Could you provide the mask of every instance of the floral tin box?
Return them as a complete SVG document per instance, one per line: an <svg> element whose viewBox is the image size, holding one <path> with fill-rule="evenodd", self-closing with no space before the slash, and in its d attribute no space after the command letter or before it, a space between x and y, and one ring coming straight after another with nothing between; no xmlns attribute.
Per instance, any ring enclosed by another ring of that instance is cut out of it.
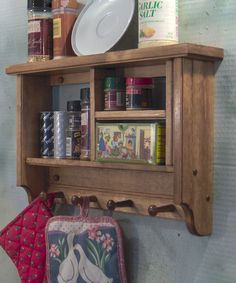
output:
<svg viewBox="0 0 236 283"><path fill-rule="evenodd" d="M159 123L133 123L96 123L96 142L97 146L96 151L96 160L99 161L120 162L141 163L157 164L157 158L156 149L163 152L163 147L165 148L164 141L162 143L160 140L163 136L157 136L158 131L157 130ZM157 145L157 139L159 139L158 146ZM160 144L164 146L161 147L160 148Z"/></svg>

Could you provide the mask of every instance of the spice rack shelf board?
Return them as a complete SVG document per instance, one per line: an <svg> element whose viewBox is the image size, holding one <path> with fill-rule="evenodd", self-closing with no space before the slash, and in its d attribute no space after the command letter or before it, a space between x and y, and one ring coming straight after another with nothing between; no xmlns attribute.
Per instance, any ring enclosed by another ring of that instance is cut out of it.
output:
<svg viewBox="0 0 236 283"><path fill-rule="evenodd" d="M131 211L138 214L147 215L149 206L172 205L176 211L165 211L169 218L179 217L186 222L190 231L198 235L209 235L212 230L212 206L213 202L212 183L213 108L215 67L214 63L222 61L224 53L223 49L185 43L184 44L111 52L101 54L61 59L47 62L28 63L10 66L6 70L7 74L17 74L17 185L25 188L31 201L42 191L62 190L66 197L76 194L81 195L90 194L96 196L104 209L106 201L110 199L117 201L133 199L135 206ZM39 133L39 112L52 110L52 86L84 82L90 83L90 95L91 105L90 109L91 161L59 160L38 158L40 150ZM120 118L130 120L166 120L166 166L158 166L137 164L105 163L95 161L96 145L96 122L100 120L118 121ZM110 112L103 111L104 96L102 83L105 76L114 74L138 75L156 77L165 76L165 109L157 110ZM130 208L120 208L119 211L130 211Z"/></svg>
<svg viewBox="0 0 236 283"><path fill-rule="evenodd" d="M90 55L53 60L46 62L27 63L14 65L7 67L5 73L17 75L15 74L51 73L56 74L56 72L69 73L83 71L89 71L90 68L98 66L121 66L123 63L123 66L134 66L135 64L150 65L155 64L158 60L158 64L163 64L166 60L176 58L185 57L211 61L215 61L223 59L224 53L223 49L219 48L187 43L156 47L152 47L140 49L134 49L122 51L115 51L102 54Z"/></svg>
<svg viewBox="0 0 236 283"><path fill-rule="evenodd" d="M121 163L115 162L117 163L102 162L90 161L74 160L64 159L46 158L48 159L40 158L27 158L26 160L26 164L34 166L56 167L83 167L106 168L110 169L129 170L142 171L163 172L173 172L174 168L171 166L163 166L144 164L134 164L128 163L130 164Z"/></svg>
<svg viewBox="0 0 236 283"><path fill-rule="evenodd" d="M96 120L125 120L150 120L165 119L166 117L166 111L164 110L143 110L141 111L133 110L131 111L97 111L95 112L95 116Z"/></svg>

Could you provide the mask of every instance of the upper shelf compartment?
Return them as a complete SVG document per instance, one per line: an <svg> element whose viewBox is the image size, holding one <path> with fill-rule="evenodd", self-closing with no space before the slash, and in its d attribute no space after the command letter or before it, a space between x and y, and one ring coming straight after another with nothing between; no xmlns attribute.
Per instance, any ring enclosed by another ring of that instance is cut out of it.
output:
<svg viewBox="0 0 236 283"><path fill-rule="evenodd" d="M180 57L186 57L204 60L205 59L215 61L223 59L224 53L223 49L214 47L209 47L195 44L183 43L184 44L179 44L167 46L153 47L141 49L135 49L122 51L108 52L108 53L85 56L67 58L45 62L28 63L15 65L10 66L6 68L6 73L8 74L49 73L56 74L57 72L64 73L83 72L88 71L92 67L105 66L109 67L115 65L130 66L139 65L162 64L167 60Z"/></svg>

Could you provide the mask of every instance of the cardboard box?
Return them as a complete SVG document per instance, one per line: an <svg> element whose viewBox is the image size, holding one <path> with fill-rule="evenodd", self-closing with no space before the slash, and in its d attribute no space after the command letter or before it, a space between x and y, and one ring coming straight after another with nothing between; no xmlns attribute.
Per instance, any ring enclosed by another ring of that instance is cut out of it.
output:
<svg viewBox="0 0 236 283"><path fill-rule="evenodd" d="M139 163L143 163L156 164L156 145L157 129L158 123L96 123L96 142L97 146L96 153L96 161L122 162Z"/></svg>

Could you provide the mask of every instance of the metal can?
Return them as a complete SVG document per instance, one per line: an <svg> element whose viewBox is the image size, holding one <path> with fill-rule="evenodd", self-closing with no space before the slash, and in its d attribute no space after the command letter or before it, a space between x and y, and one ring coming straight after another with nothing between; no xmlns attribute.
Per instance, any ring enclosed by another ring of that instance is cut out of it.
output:
<svg viewBox="0 0 236 283"><path fill-rule="evenodd" d="M152 93L154 85L153 82L153 78L145 77L128 77L126 80L126 110L143 110L152 109Z"/></svg>
<svg viewBox="0 0 236 283"><path fill-rule="evenodd" d="M116 77L106 77L104 83L105 105L105 106L104 110L117 111L125 110L125 80L124 78Z"/></svg>
<svg viewBox="0 0 236 283"><path fill-rule="evenodd" d="M65 158L66 156L66 136L67 116L67 112L63 111L55 111L54 114L54 157L57 158Z"/></svg>
<svg viewBox="0 0 236 283"><path fill-rule="evenodd" d="M157 46L164 45L174 44L178 43L178 0L153 1L139 0L139 47Z"/></svg>
<svg viewBox="0 0 236 283"><path fill-rule="evenodd" d="M75 0L68 0L64 1L60 0L52 0L53 25L53 58L56 59L62 58L66 56L74 56L75 54L73 51L71 44L71 35L73 26L76 19L79 13L79 6L83 7Z"/></svg>
<svg viewBox="0 0 236 283"><path fill-rule="evenodd" d="M45 158L49 158L54 156L54 113L52 112L40 112L40 153L41 157Z"/></svg>

